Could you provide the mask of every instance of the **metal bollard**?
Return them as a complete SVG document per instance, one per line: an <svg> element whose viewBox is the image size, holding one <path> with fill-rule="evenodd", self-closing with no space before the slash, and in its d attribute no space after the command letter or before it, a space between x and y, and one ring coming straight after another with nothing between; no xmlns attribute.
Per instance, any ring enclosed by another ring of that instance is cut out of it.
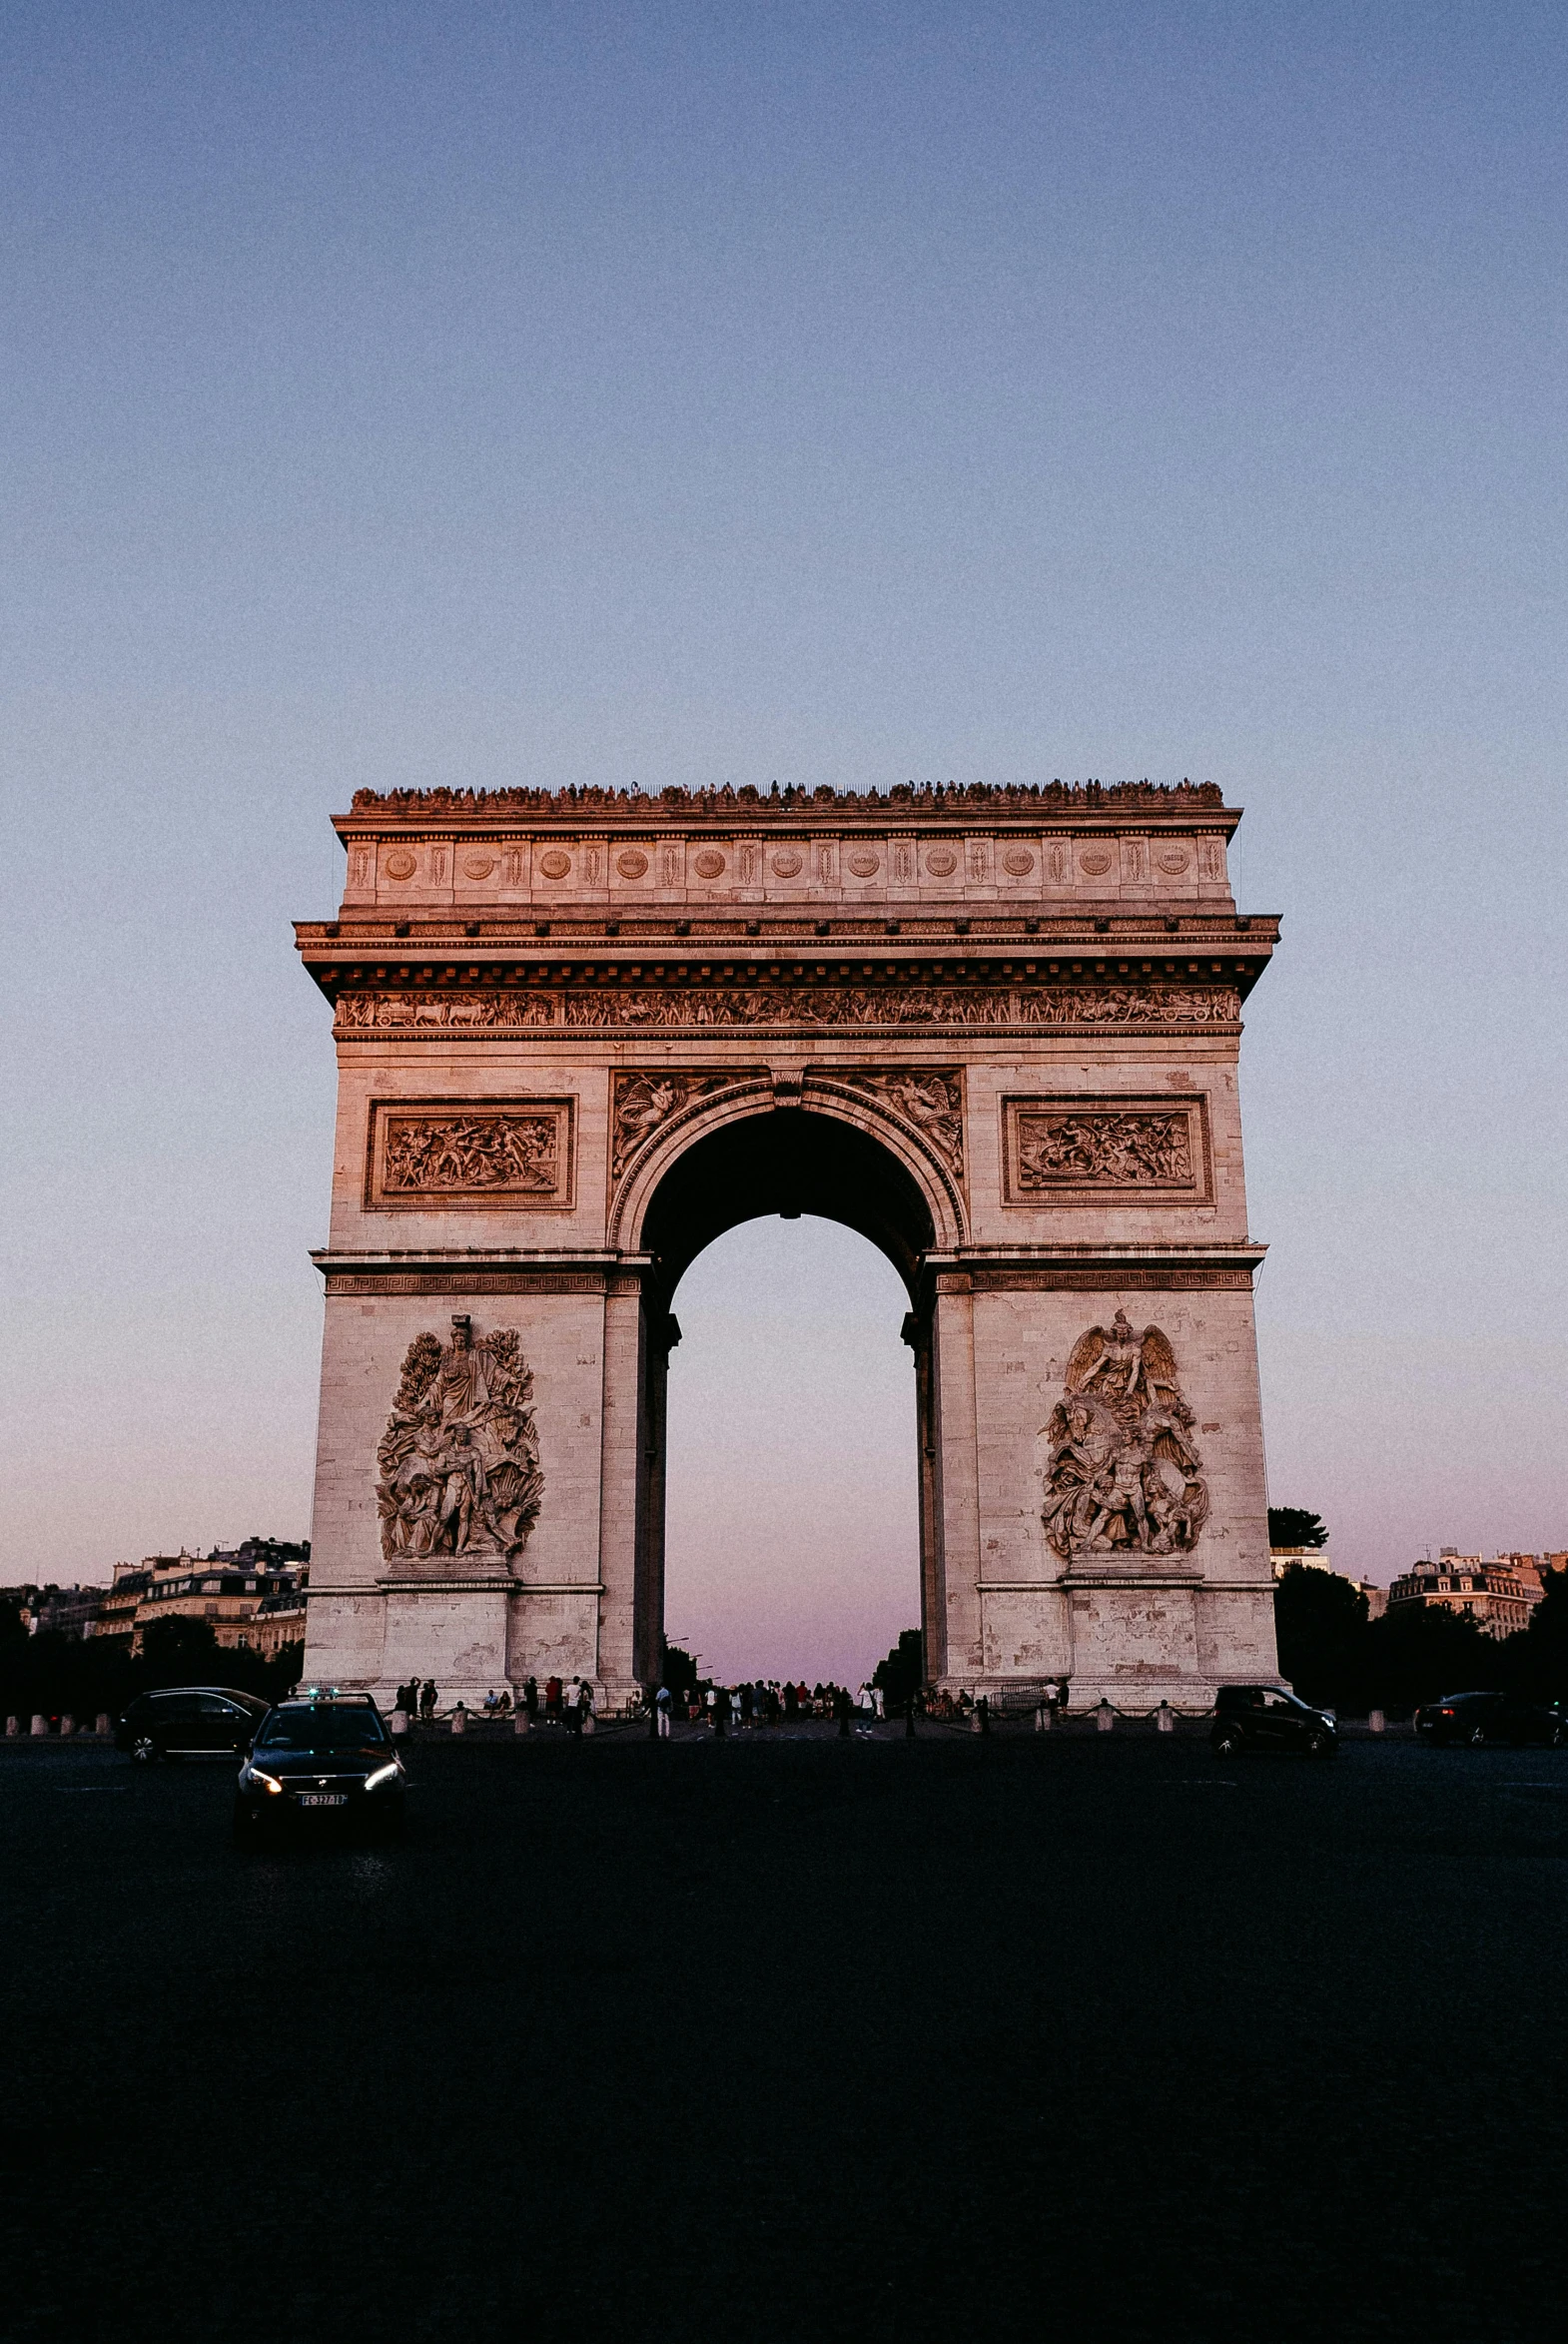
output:
<svg viewBox="0 0 1568 2344"><path fill-rule="evenodd" d="M1371 1709L1368 1714L1368 1727L1370 1732L1377 1735L1385 1733L1385 1713L1380 1709Z"/></svg>
<svg viewBox="0 0 1568 2344"><path fill-rule="evenodd" d="M62 1738L69 1738L74 1736L76 1732L76 1723L73 1715L66 1713L62 1715L60 1727L60 1734Z"/></svg>
<svg viewBox="0 0 1568 2344"><path fill-rule="evenodd" d="M5 1730L7 1737L17 1737L20 1732L20 1722L17 1716L9 1715L6 1720Z"/></svg>
<svg viewBox="0 0 1568 2344"><path fill-rule="evenodd" d="M389 1719L390 1729L394 1738L401 1738L407 1735L409 1728L408 1713L399 1706L392 1712Z"/></svg>
<svg viewBox="0 0 1568 2344"><path fill-rule="evenodd" d="M1175 1716L1168 1702L1163 1701L1159 1706L1157 1713L1157 1729L1162 1733L1174 1732Z"/></svg>
<svg viewBox="0 0 1568 2344"><path fill-rule="evenodd" d="M47 1736L48 1726L47 1720L43 1715L34 1714L31 1720L30 1732L33 1737Z"/></svg>
<svg viewBox="0 0 1568 2344"><path fill-rule="evenodd" d="M516 1736L524 1736L530 1731L530 1721L527 1711L519 1709L515 1714L513 1724L513 1731Z"/></svg>
<svg viewBox="0 0 1568 2344"><path fill-rule="evenodd" d="M98 1736L107 1738L111 1732L111 1719L108 1713L99 1713L96 1720L95 1732Z"/></svg>
<svg viewBox="0 0 1568 2344"><path fill-rule="evenodd" d="M585 1736L593 1734L596 1730L594 1714L590 1711L583 1713L580 1732Z"/></svg>
<svg viewBox="0 0 1568 2344"><path fill-rule="evenodd" d="M455 1736L465 1733L467 1720L465 1711L460 1708L452 1713L450 1720L450 1733Z"/></svg>
<svg viewBox="0 0 1568 2344"><path fill-rule="evenodd" d="M1097 1730L1101 1732L1109 1732L1113 1730L1115 1722L1115 1713L1107 1701L1103 1700L1097 1711Z"/></svg>

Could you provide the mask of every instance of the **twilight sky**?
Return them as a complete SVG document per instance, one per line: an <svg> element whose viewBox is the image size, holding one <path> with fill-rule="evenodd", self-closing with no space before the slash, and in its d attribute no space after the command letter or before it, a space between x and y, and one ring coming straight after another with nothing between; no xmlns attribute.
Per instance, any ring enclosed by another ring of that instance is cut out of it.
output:
<svg viewBox="0 0 1568 2344"><path fill-rule="evenodd" d="M1555 5L817 4L32 4L0 24L0 351L8 1105L6 1469L0 1576L94 1577L144 1551L308 1528L321 1301L305 1249L325 1235L333 1086L328 1010L294 965L287 921L331 911L342 872L327 818L359 785L1207 778L1248 809L1234 865L1242 907L1285 914L1282 952L1248 1006L1243 1075L1271 1495L1324 1513L1339 1560L1384 1579L1424 1545L1568 1545L1564 1481L1565 303L1568 17ZM892 1271L843 1229L755 1222L696 1262L676 1300L669 1619L718 1667L858 1674L916 1617L911 1376Z"/></svg>

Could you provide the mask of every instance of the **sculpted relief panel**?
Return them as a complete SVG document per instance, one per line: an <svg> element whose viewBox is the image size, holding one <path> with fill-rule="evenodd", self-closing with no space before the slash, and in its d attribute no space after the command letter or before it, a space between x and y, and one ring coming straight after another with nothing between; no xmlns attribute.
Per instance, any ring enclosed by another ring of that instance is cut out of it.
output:
<svg viewBox="0 0 1568 2344"><path fill-rule="evenodd" d="M890 1113L917 1132L957 1178L964 1177L963 1100L961 1076L958 1069L933 1070L900 1068L886 1072L861 1073L849 1070L822 1070L838 1087L867 1094Z"/></svg>
<svg viewBox="0 0 1568 2344"><path fill-rule="evenodd" d="M378 1497L383 1555L394 1566L446 1555L503 1567L522 1551L538 1516L544 1485L531 1400L532 1378L513 1328L499 1328L476 1340L467 1314L453 1314L449 1342L428 1331L417 1336L404 1357L400 1384L378 1451Z"/></svg>
<svg viewBox="0 0 1568 2344"><path fill-rule="evenodd" d="M617 1074L613 1079L611 1177L616 1180L646 1141L699 1100L759 1080L753 1070L736 1070L717 1075L659 1069L643 1073Z"/></svg>
<svg viewBox="0 0 1568 2344"><path fill-rule="evenodd" d="M904 1027L912 1025L1021 1028L1208 1026L1235 1022L1239 1013L1238 993L1229 986L922 987L714 986L695 988L605 988L468 991L372 991L345 993L338 1002L339 1033L392 1030L412 1034L460 1029L686 1029L758 1027Z"/></svg>
<svg viewBox="0 0 1568 2344"><path fill-rule="evenodd" d="M1209 1501L1199 1456L1190 1436L1194 1416L1180 1392L1173 1349L1162 1330L1151 1324L1138 1333L1119 1308L1112 1327L1094 1326L1079 1339L1068 1364L1064 1392L1045 1430L1050 1445L1042 1520L1049 1544L1066 1563L1092 1572L1119 1564L1137 1568L1145 1558L1173 1557L1192 1549L1207 1518Z"/></svg>
<svg viewBox="0 0 1568 2344"><path fill-rule="evenodd" d="M533 1100L463 1104L374 1102L371 1115L367 1204L380 1207L488 1207L569 1209L571 1198L571 1102Z"/></svg>
<svg viewBox="0 0 1568 2344"><path fill-rule="evenodd" d="M1010 1098L1004 1102L1006 1201L1017 1204L1046 1205L1107 1202L1203 1204L1213 1200L1205 1099L1194 1096L1171 1099Z"/></svg>

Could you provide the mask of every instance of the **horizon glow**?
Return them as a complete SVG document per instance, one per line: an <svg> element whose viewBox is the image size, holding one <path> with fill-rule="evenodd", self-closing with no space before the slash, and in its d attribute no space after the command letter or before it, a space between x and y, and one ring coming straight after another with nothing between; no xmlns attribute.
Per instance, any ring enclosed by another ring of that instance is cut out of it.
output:
<svg viewBox="0 0 1568 2344"><path fill-rule="evenodd" d="M359 787L1158 778L1214 779L1246 812L1231 865L1239 909L1285 914L1280 954L1249 1002L1241 1066L1271 1498L1322 1513L1340 1567L1385 1582L1426 1546L1486 1552L1564 1548L1565 847L1564 91L1568 19L1546 6L391 6L239 12L43 1L0 26L6 527L16 585L0 611L8 861L7 1481L0 1578L106 1579L115 1560L309 1530L321 1303L307 1249L326 1234L334 1087L326 1007L293 964L288 921L331 914L343 874L327 818ZM841 1232L750 1223L692 1266L672 1476L670 1624L711 1643L758 1634L855 1680L915 1618L897 1572L915 1483L881 1257ZM760 1537L737 1506L789 1483L791 1428L765 1424L746 1379L760 1360L806 1411L826 1340L866 1363L858 1443L815 1452L808 1498ZM816 1579L828 1522L854 1572Z"/></svg>

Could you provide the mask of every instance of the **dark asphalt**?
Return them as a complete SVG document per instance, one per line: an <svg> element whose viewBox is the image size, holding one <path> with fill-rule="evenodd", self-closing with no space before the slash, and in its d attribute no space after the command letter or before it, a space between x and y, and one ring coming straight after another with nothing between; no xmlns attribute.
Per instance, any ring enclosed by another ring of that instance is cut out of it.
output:
<svg viewBox="0 0 1568 2344"><path fill-rule="evenodd" d="M1568 2112L1562 1981L1568 1854L1568 1756L1353 1743L1332 1765L1277 1758L1219 1766L1192 1737L979 1738L934 1733L921 1740L651 1744L639 1735L435 1745L415 1750L416 1814L405 1846L245 1854L228 1844L230 1769L190 1764L143 1773L85 1744L0 1751L0 1946L7 2002L0 2172L0 2329L9 2344L136 2338L408 2340L465 2336L948 2337L1553 2339L1563 2334Z"/></svg>

